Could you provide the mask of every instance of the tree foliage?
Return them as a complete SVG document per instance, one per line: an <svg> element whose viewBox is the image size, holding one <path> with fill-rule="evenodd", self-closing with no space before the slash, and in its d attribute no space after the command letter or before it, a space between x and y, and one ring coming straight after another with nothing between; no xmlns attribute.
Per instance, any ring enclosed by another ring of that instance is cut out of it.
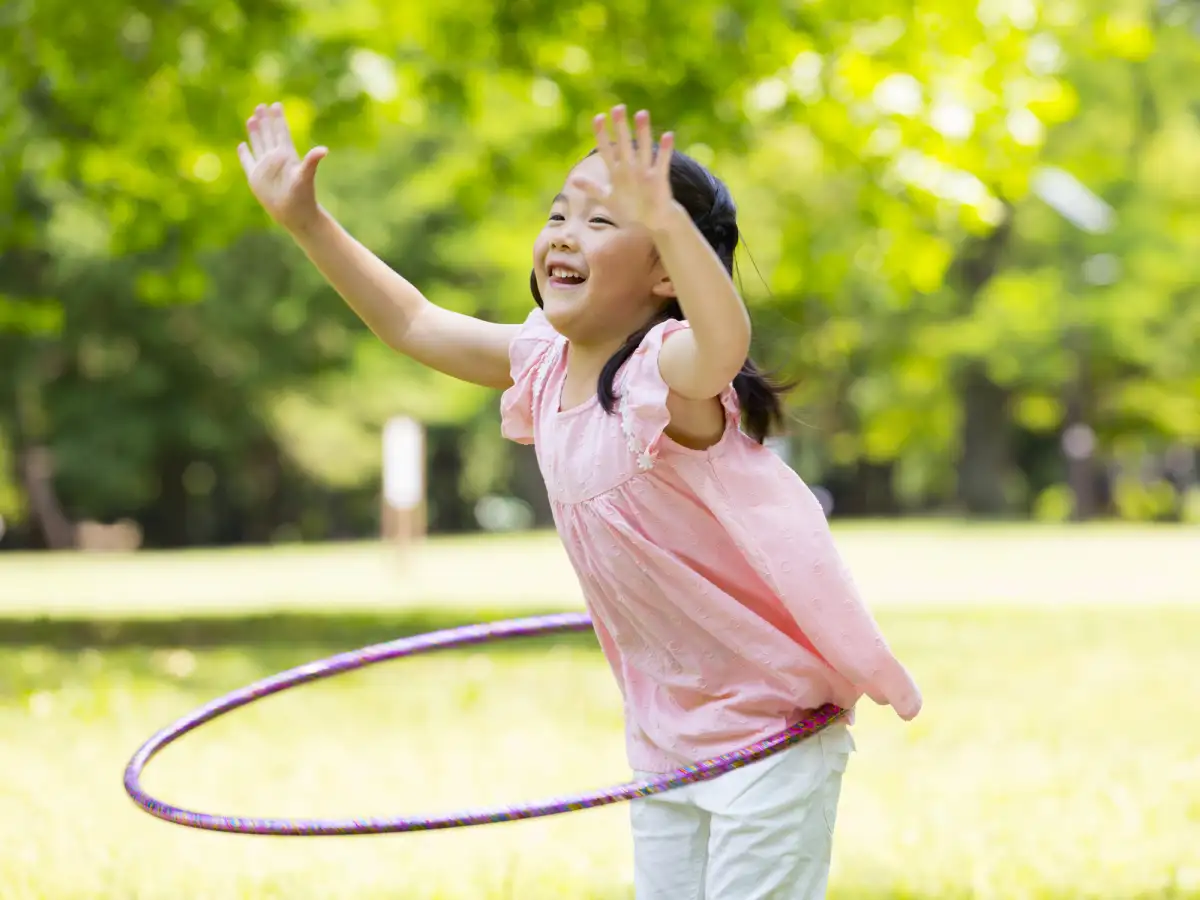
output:
<svg viewBox="0 0 1200 900"><path fill-rule="evenodd" d="M0 435L0 515L29 522L22 462L34 447L52 448L57 493L71 518L136 516L159 543L229 540L361 532L373 511L381 422L403 412L449 429L439 496L472 497L524 481L520 461L495 435L494 396L418 369L380 348L253 206L233 152L254 102L283 99L301 141L318 140L334 149L322 172L322 198L356 234L441 304L486 317L516 321L528 311L528 250L549 198L587 145L589 116L617 100L648 108L735 188L746 242L739 267L765 361L797 379L793 456L805 477L830 483L852 511L953 508L986 514L1176 516L1185 512L1200 433L1200 263L1200 119L1188 77L1199 62L1194 3L986 2L792 0L624 0L563 6L540 0L452 0L432 7L367 0L192 0L168 4L15 0L0 16L5 53L0 90ZM1094 452L1077 458L1062 451L1062 436L1094 437Z"/></svg>

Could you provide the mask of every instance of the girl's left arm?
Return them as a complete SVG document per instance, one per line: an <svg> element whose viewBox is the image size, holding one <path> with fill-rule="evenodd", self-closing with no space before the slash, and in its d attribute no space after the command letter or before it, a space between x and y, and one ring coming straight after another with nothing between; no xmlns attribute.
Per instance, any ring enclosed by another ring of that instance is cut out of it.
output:
<svg viewBox="0 0 1200 900"><path fill-rule="evenodd" d="M660 372L665 382L676 394L701 401L719 395L740 371L749 353L751 336L751 324L747 310L721 260L681 205L673 203L670 212L653 231L655 243L690 328L680 332L663 344L659 361Z"/></svg>
<svg viewBox="0 0 1200 900"><path fill-rule="evenodd" d="M598 151L609 172L611 184L605 187L579 175L571 179L575 185L614 210L622 221L642 223L649 229L690 329L679 332L663 346L659 360L659 371L671 391L690 400L707 400L718 396L741 370L749 352L751 329L748 313L719 257L692 221L685 208L674 199L669 177L675 137L669 132L663 135L655 155L648 111L642 110L635 117L638 144L635 148L625 106L620 105L612 109L615 140L609 134L607 114L596 115L593 124Z"/></svg>

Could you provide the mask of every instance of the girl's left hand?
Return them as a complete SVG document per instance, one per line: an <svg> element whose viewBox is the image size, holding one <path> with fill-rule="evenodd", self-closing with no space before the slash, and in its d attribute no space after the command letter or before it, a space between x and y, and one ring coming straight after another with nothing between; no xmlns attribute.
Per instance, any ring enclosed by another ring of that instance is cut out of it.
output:
<svg viewBox="0 0 1200 900"><path fill-rule="evenodd" d="M673 134L669 132L662 136L655 155L648 111L640 111L635 115L636 149L630 131L626 107L620 105L613 108L611 116L616 132L615 140L610 136L607 114L596 115L593 124L598 151L609 172L610 184L605 186L582 176L574 176L571 180L572 185L606 206L622 224L640 224L655 232L664 228L676 209L669 178L670 164L673 148Z"/></svg>

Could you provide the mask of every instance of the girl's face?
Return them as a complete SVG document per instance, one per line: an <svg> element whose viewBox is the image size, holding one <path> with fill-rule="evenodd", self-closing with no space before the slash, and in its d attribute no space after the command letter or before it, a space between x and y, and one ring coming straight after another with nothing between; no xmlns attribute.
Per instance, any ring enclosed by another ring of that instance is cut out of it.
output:
<svg viewBox="0 0 1200 900"><path fill-rule="evenodd" d="M631 334L643 326L675 294L656 251L650 231L640 224L619 222L609 210L568 183L552 202L547 222L535 242L533 253L534 272L548 322L560 333L578 345L620 345ZM578 164L573 172L607 187L610 179L604 161L595 154Z"/></svg>

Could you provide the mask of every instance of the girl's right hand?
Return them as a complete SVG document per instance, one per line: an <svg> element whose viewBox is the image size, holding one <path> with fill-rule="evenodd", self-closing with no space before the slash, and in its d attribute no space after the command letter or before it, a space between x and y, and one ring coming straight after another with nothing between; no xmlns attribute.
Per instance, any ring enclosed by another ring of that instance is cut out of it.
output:
<svg viewBox="0 0 1200 900"><path fill-rule="evenodd" d="M238 154L253 194L273 220L293 234L303 231L318 218L320 211L316 201L314 182L317 166L329 151L324 147L313 148L301 160L294 146L281 104L276 103L269 107L260 104L247 123L249 135L249 146L244 142L238 146Z"/></svg>

